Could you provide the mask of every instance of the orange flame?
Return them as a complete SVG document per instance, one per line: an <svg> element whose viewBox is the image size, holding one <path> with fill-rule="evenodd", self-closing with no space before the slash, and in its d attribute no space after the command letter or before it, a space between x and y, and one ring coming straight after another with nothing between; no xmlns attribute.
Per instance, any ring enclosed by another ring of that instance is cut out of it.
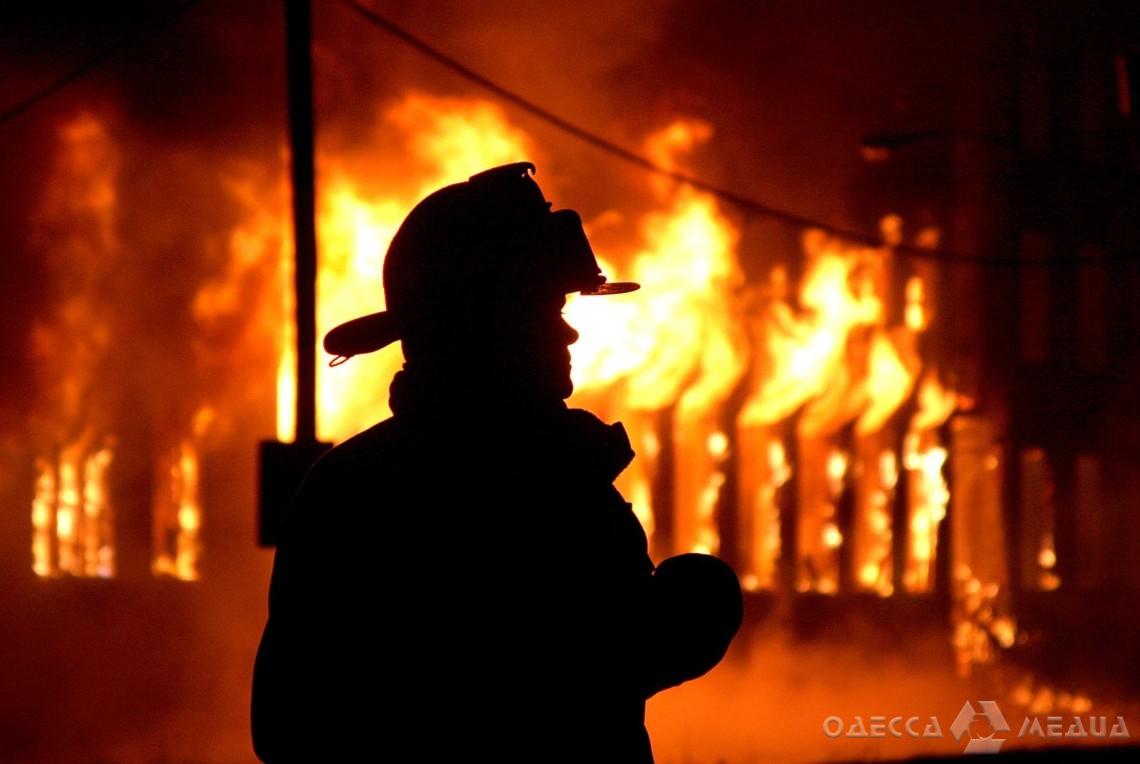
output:
<svg viewBox="0 0 1140 764"><path fill-rule="evenodd" d="M642 293L608 300L572 300L567 309L570 322L579 328L583 339L572 347L575 385L582 395L605 390L625 414L656 411L679 400L678 442L702 458L690 490L693 506L703 505L686 531L685 548L716 549L712 512L724 476L715 465L726 457L703 448L717 431L710 418L743 372L748 353L730 293L744 280L735 259L736 229L723 218L713 197L684 188L659 188L666 209L647 215L641 226L643 246L632 255L631 275L645 286ZM321 333L342 320L384 308L380 286L384 252L408 208L420 197L444 183L459 181L484 168L532 155L529 138L510 126L496 106L480 101L437 98L411 94L384 114L383 126L406 132L416 171L403 173L378 196L367 195L366 162L343 157L327 160L318 223L320 249L318 321ZM403 360L395 345L345 368L318 369L319 431L323 439L342 440L387 413L386 387ZM278 369L278 438L292 438L293 379L292 326L287 326ZM650 139L650 151L670 153L706 139L711 129L701 123L678 121ZM648 474L633 470L625 485L643 522L651 527ZM652 435L632 416L627 422L637 448ZM281 250L283 284L289 284L289 253ZM376 176L385 178L385 170L370 159ZM617 268L606 262L605 271L620 278Z"/></svg>
<svg viewBox="0 0 1140 764"><path fill-rule="evenodd" d="M739 235L711 195L655 178L650 185L661 205L639 221L641 243L602 266L613 278L639 280L644 290L613 300L572 297L565 312L582 337L572 348L575 404L602 408L605 415L625 421L639 457L619 482L649 532L656 526L650 491L666 420L658 414L670 409L676 503L670 551L717 551L720 543L715 514L726 479L723 467L736 442L718 423L719 411L751 362L740 296L744 281L736 255ZM903 326L886 327L884 304L890 250L850 247L814 231L803 238L809 264L798 291L798 310L787 301L782 269L772 271L773 294L759 317L754 383L737 422L737 437L751 428L775 426L800 409L796 437L828 439L849 422L860 442L881 430L911 393L920 365L913 338L929 324L922 279L908 282ZM531 155L529 140L488 103L411 94L383 114L381 128L404 136L413 159L396 171L366 152L322 157L324 181L319 211L319 326L322 333L336 323L384 307L380 286L384 251L407 209L424 193L489 166ZM835 473L836 447L825 443L802 484L818 483L825 491L812 506L833 506L846 487L854 459L874 459L873 480L858 488L859 527L857 579L881 593L889 592L890 514L884 507L893 494L899 456L870 448L870 440ZM349 436L387 413L386 387L402 360L394 346L341 369L318 369L319 434L335 442ZM786 459L768 459L768 452L784 454L782 439L773 435L756 440L771 468L748 500L765 506L743 511L752 514L754 546L770 556L779 553L778 510L773 499L791 472ZM648 139L646 152L665 166L676 166L677 156L710 138L710 125L679 119ZM278 437L292 437L293 381L292 326L286 322L278 370ZM822 515L805 536L827 570L844 538L833 518ZM756 585L770 585L775 565L754 558ZM888 217L882 225L886 242L901 239L901 221ZM288 248L281 247L283 287L290 285ZM835 590L833 571L817 573L823 588ZM397 177L376 194L369 184Z"/></svg>
<svg viewBox="0 0 1140 764"><path fill-rule="evenodd" d="M57 460L37 459L37 476L32 513L33 537L33 571L41 577L62 574L87 577L112 577L115 572L115 552L113 538L112 515L107 495L107 472L113 457L109 445L92 452L81 440L61 451Z"/></svg>
<svg viewBox="0 0 1140 764"><path fill-rule="evenodd" d="M154 574L168 576L187 581L196 581L199 577L198 565L202 550L200 535L202 523L202 508L200 500L200 444L214 418L214 410L204 406L195 415L190 436L183 439L160 461L157 481L160 488L156 493L153 517L154 527L154 548L151 568Z"/></svg>
<svg viewBox="0 0 1140 764"><path fill-rule="evenodd" d="M917 398L917 409L912 417L903 445L903 467L910 472L908 506L909 540L903 580L906 590L913 593L930 591L933 584L933 575L939 525L946 516L946 508L950 499L949 489L942 471L948 455L947 450L941 445L937 430L952 414L957 404L957 395L943 388L934 373L925 376L919 387Z"/></svg>
<svg viewBox="0 0 1140 764"><path fill-rule="evenodd" d="M115 569L112 511L107 494L107 471L112 461L111 440L88 405L91 391L98 377L97 368L112 339L106 309L99 299L104 279L113 271L120 248L115 232L119 154L104 123L92 115L82 114L61 126L60 149L36 221L35 244L41 248L65 297L50 314L33 326L32 343L50 413L36 418L43 432L32 508L33 568L37 575L113 576Z"/></svg>
<svg viewBox="0 0 1140 764"><path fill-rule="evenodd" d="M674 422L676 501L673 548L679 551L717 552L720 542L714 513L726 478L722 464L728 456L729 440L716 420L719 410L745 371L748 356L741 311L735 295L744 282L735 251L740 233L722 214L713 196L669 182L655 182L652 189L666 206L645 216L640 225L642 244L632 255L629 272L644 288L639 292L606 302L576 297L568 302L567 315L583 336L572 349L575 388L581 397L605 393L622 418L633 424L635 441L648 438L656 420L638 416L636 412L656 412L676 403ZM647 139L647 153L666 166L675 166L676 153L689 150L711 137L711 126L699 121L677 120ZM654 469L655 448L622 478L635 497L648 497L649 475ZM647 527L651 525L652 508L635 502L635 511ZM625 277L608 263L602 267L619 278Z"/></svg>
<svg viewBox="0 0 1140 764"><path fill-rule="evenodd" d="M53 530L57 489L56 477L54 467L43 458L37 458L36 463L37 477L35 487L32 510L33 542L32 551L34 572L41 577L51 575L55 568L52 551L54 534Z"/></svg>
<svg viewBox="0 0 1140 764"><path fill-rule="evenodd" d="M742 333L740 312L732 296L744 283L735 252L740 233L719 210L715 197L686 187L658 188L669 207L648 214L641 223L642 246L633 253L630 277L642 284L642 290L622 298L603 301L580 297L569 299L566 312L570 323L578 327L582 337L572 348L575 389L581 392L606 390L621 382L617 395L630 410L657 411L679 401L683 413L702 414L722 402L741 375L747 362L747 347ZM707 124L678 121L649 139L650 154L662 154L668 146L686 146L709 134ZM621 279L626 276L611 264L603 262L603 269Z"/></svg>
<svg viewBox="0 0 1140 764"><path fill-rule="evenodd" d="M510 125L496 105L475 99L441 98L412 93L384 112L377 133L394 128L406 139L414 169L390 167L374 159L383 154L372 144L358 153L321 157L323 180L317 219L319 252L318 289L318 337L342 321L385 308L381 279L386 250L406 212L422 197L444 184L458 182L488 167L535 156L528 138ZM330 369L325 363L318 363L318 435L324 440L341 441L388 414L387 385L402 363L400 347L394 345L342 367ZM295 371L294 334L291 300L289 296L278 368L277 433L280 440L292 440L294 432ZM289 247L279 248L283 292L288 296L292 289L292 253ZM382 183L382 194L369 187L369 181Z"/></svg>
<svg viewBox="0 0 1140 764"><path fill-rule="evenodd" d="M781 510L777 498L779 490L791 479L792 473L783 441L771 434L767 428L740 428L737 433L741 443L742 462L747 465L740 476L741 486L740 496L746 565L746 571L741 581L747 590L774 589L777 584L776 564L781 554L780 520Z"/></svg>
<svg viewBox="0 0 1140 764"><path fill-rule="evenodd" d="M910 395L921 364L915 348L915 333L925 328L922 281L913 281L908 293L909 325L887 328L885 302L890 250L849 247L819 232L808 232L803 239L808 264L798 292L799 312L789 302L786 269L774 267L756 323L756 353L751 390L736 423L742 442L764 445L768 437L757 435L800 412L795 429L800 442L800 538L798 587L827 591L837 590L838 562L836 551L846 540L834 520L836 501L846 489L849 458L855 459L855 585L886 595L893 591L889 564L892 540L889 506L897 477L897 454L877 447L877 435ZM755 526L753 538L771 538L779 534L770 491L758 492L745 476L742 512ZM757 580L770 581L774 561L757 558L759 548L774 554L775 545L752 542L752 564ZM829 444L842 427L854 420L855 454L850 458ZM888 246L901 240L901 221L891 215L883 220L883 234ZM755 466L763 457L758 453L746 453L743 462Z"/></svg>

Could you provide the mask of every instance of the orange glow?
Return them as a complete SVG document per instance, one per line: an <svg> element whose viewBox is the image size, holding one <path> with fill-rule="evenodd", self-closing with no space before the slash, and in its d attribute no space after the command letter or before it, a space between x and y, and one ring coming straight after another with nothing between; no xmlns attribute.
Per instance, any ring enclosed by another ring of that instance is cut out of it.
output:
<svg viewBox="0 0 1140 764"><path fill-rule="evenodd" d="M58 546L58 562L60 571L80 576L83 572L82 559L77 553L80 504L79 471L74 461L76 455L72 449L72 453L62 456L59 468L59 488L56 517L56 534Z"/></svg>
<svg viewBox="0 0 1140 764"><path fill-rule="evenodd" d="M570 401L625 422L638 457L618 482L650 535L658 525L652 501L663 427L670 427L675 505L666 552L719 551L721 542L716 514L728 476L723 467L732 456L747 466L749 542L755 587L772 586L779 545L777 493L792 473L780 437L746 435L751 429L775 427L800 411L794 427L797 438L820 439L820 454L804 464L797 505L827 510L800 529L801 555L815 556L820 590L838 590L836 547L846 542L834 519L835 503L851 483L856 496L856 583L884 594L890 592L891 512L899 455L867 443L850 455L832 442L840 429L850 423L860 443L883 429L911 394L921 368L914 337L927 326L924 282L916 276L907 283L903 326L887 327L885 301L891 245L901 240L902 221L888 216L881 224L886 248L854 247L814 231L803 236L807 264L793 307L784 269L773 269L771 295L754 318L746 314L743 274L738 261L739 232L711 195L656 177L649 184L657 205L632 226L637 235L630 246L608 247L603 268L612 279L640 281L642 291L611 299L571 296L565 312L582 337L571 349L576 394ZM534 156L529 138L511 126L498 108L481 100L438 98L412 93L381 114L381 129L402 134L412 158L395 169L384 165L376 148L322 153L319 205L318 334L351 317L383 309L381 282L384 252L406 211L427 192L490 166ZM403 361L395 345L340 368L318 367L318 433L324 439L340 441L387 415L387 385ZM648 138L645 152L670 168L713 134L707 123L679 119ZM283 323L277 373L279 439L293 437L294 379L291 315ZM733 433L722 430L721 410L751 365L754 375ZM280 223L250 221L245 236L264 240L280 235ZM278 246L282 293L291 293L289 247ZM598 219L598 226L621 219L617 212ZM747 336L749 321L759 327L752 343Z"/></svg>
<svg viewBox="0 0 1140 764"><path fill-rule="evenodd" d="M859 443L864 469L856 478L859 494L854 526L855 536L853 540L856 569L856 586L861 589L872 591L881 596L889 596L894 593L892 560L893 538L891 504L895 499L895 488L898 481L898 467L895 451L888 450L875 452L877 448L875 441Z"/></svg>
<svg viewBox="0 0 1140 764"><path fill-rule="evenodd" d="M656 411L679 401L682 415L700 416L723 401L744 370L748 358L738 308L733 302L733 291L744 283L735 253L739 232L724 216L713 197L686 187L658 186L665 207L646 216L640 224L642 244L632 253L632 265L626 273L605 262L602 268L618 279L630 278L642 284L642 290L623 297L605 300L576 296L569 300L566 313L571 324L579 328L582 337L572 348L575 389L586 393L622 382L621 401L632 410ZM670 146L687 146L708 132L703 123L677 122L648 140L652 154L662 154Z"/></svg>
<svg viewBox="0 0 1140 764"><path fill-rule="evenodd" d="M438 98L412 92L382 114L380 128L396 128L404 134L413 170L376 166L377 147L369 145L358 154L321 154L322 184L317 215L319 259L318 284L318 338L341 321L384 309L381 276L387 247L406 213L418 200L442 185L458 182L488 167L536 156L528 137L508 124L501 110L489 102L474 99ZM403 362L400 347L396 344L344 366L330 369L323 360L318 362L318 437L339 442L387 415L387 384ZM294 379L293 332L291 306L288 310L278 371L278 438L285 440L293 438ZM283 290L287 295L292 289L291 252L281 248ZM379 182L380 192L369 186Z"/></svg>
<svg viewBox="0 0 1140 764"><path fill-rule="evenodd" d="M1060 588L1061 580L1054 570L1057 560L1052 533L1048 533L1043 535L1037 557L1037 561L1040 568L1038 572L1038 585L1041 590L1050 591Z"/></svg>
<svg viewBox="0 0 1140 764"><path fill-rule="evenodd" d="M843 544L843 537L837 527L834 523L826 523L823 528L822 539L824 545L829 548L837 548Z"/></svg>
<svg viewBox="0 0 1140 764"><path fill-rule="evenodd" d="M115 232L117 201L116 184L121 162L117 149L104 122L89 114L82 114L63 124L59 132L59 149L43 201L35 214L36 239L64 297L32 330L32 349L47 406L36 436L38 441L37 476L31 510L33 571L40 576L66 575L105 578L115 575L113 513L107 489L109 468L113 460L111 436L99 422L101 412L92 410L89 399L100 374L99 366L112 340L108 311L101 294L106 280L113 274L121 249Z"/></svg>
<svg viewBox="0 0 1140 764"><path fill-rule="evenodd" d="M249 309L241 303L242 293L237 287L249 274L256 271L261 279L268 277L278 279L273 297L280 302L272 307L272 319L263 316L257 329L277 343L276 434L280 441L292 441L294 436L296 362L295 358L293 274L293 246L290 223L285 213L288 201L288 190L280 180L256 182L252 178L263 175L250 168L232 169L225 185L233 205L243 212L242 222L229 234L228 249L229 255L228 268L221 278L206 283L195 296L193 311L195 318L201 325L226 314L235 314Z"/></svg>
<svg viewBox="0 0 1140 764"><path fill-rule="evenodd" d="M877 433L910 395L920 362L910 346L911 336L904 332L896 332L895 337L883 332L876 332L872 335L865 386L867 405L856 421L855 429L857 434Z"/></svg>
<svg viewBox="0 0 1140 764"><path fill-rule="evenodd" d="M907 504L908 508L909 538L903 581L906 590L913 593L930 591L933 585L933 576L939 526L946 516L946 508L950 500L949 489L942 470L949 454L941 444L938 429L952 414L956 406L956 394L944 389L934 374L927 374L920 384L917 396L918 407L911 419L903 444L903 466L909 472Z"/></svg>
<svg viewBox="0 0 1140 764"><path fill-rule="evenodd" d="M649 180L653 207L633 224L631 244L608 249L612 261L602 263L610 277L640 281L643 291L608 300L572 297L565 312L582 337L572 348L576 403L598 403L610 419L625 420L639 457L619 482L650 535L658 524L651 501L663 436L671 443L675 506L667 552L721 550L717 515L731 458L744 465L752 582L755 587L772 587L780 548L778 492L793 472L783 445L789 435L799 440L800 560L812 570L809 588L838 591L837 547L852 542L857 586L890 593L891 511L899 457L875 439L911 394L921 366L914 339L928 324L925 281L915 276L906 283L903 326L887 326L885 300L892 245L901 241L902 221L891 215L882 221L884 248L854 247L812 230L804 235L806 269L793 297L783 267L773 268L768 298L749 316L738 252L740 233L712 195L658 177ZM398 134L408 150L397 168L373 144L320 154L318 334L349 318L384 308L381 278L385 250L407 210L430 191L493 165L535 157L533 143L490 102L410 93L381 113L375 143ZM201 322L234 310L243 301L234 273L276 260L281 295L277 366L277 436L284 441L294 437L295 367L290 235L281 192L270 202L248 178L231 181L230 191L247 216L230 234L231 276L206 284L194 298L194 317ZM164 509L156 511L156 572L195 579L202 514L198 492L200 436L177 436L160 465ZM396 344L344 367L318 366L318 435L339 442L387 414L387 385L403 361ZM85 490L82 468L62 461L57 470L41 469L33 512L35 566L46 571L53 553L73 567L80 522L69 496ZM712 136L710 124L680 118L647 138L645 153L670 168ZM938 508L911 519L912 557L930 567ZM751 367L752 379L734 430L723 430L722 409ZM850 541L836 523L836 503L849 490L854 492L856 513ZM107 215L114 202L114 183L97 183L81 198ZM937 470L938 450L902 454L905 469ZM109 140L90 120L68 133L79 144ZM839 442L837 432L852 424L855 443ZM923 389L917 417L929 415Z"/></svg>
<svg viewBox="0 0 1140 764"><path fill-rule="evenodd" d="M32 513L33 537L33 571L40 576L67 575L86 577L112 577L115 572L115 552L113 540L112 514L107 494L107 473L113 458L110 446L91 451L80 441L60 452L57 461L37 459L37 477Z"/></svg>
<svg viewBox="0 0 1140 764"><path fill-rule="evenodd" d="M159 498L164 508L155 512L156 549L151 568L155 575L164 575L187 581L196 581L199 577L198 563L201 549L199 536L202 520L202 510L199 499L199 456L191 441L183 441L171 452L164 481L168 494Z"/></svg>
<svg viewBox="0 0 1140 764"><path fill-rule="evenodd" d="M108 446L88 455L84 462L83 493L83 531L82 536L84 567L83 574L92 577L112 577L115 569L114 547L112 543L113 533L109 508L107 471L112 461L112 452Z"/></svg>
<svg viewBox="0 0 1140 764"><path fill-rule="evenodd" d="M725 219L713 197L672 183L653 186L662 207L646 215L639 225L642 243L626 255L626 273L610 262L602 265L613 278L629 277L644 284L641 292L613 299L571 298L566 311L570 323L578 328L583 338L572 347L574 383L580 395L606 395L616 418L630 419L635 412L653 412L677 402L674 442L679 450L679 505L686 508L675 526L677 548L713 550L720 545L713 514L725 478L717 465L725 453L706 448L709 437L717 433L715 414L743 373L748 356L739 313L732 297L744 281L735 256L737 229ZM534 155L528 138L510 126L497 108L484 101L436 98L411 94L384 113L383 123L407 132L415 172L402 171L390 179L381 167L372 168L385 182L382 195L368 193L368 177L361 174L361 163L348 156L322 157L324 169L318 216L320 259L318 283L318 334L344 320L384 308L380 287L384 251L408 208L429 191L494 165ZM342 440L387 414L387 384L402 362L401 350L394 345L342 368L318 368L319 434L324 439ZM278 438L293 437L294 365L291 319L286 320L278 366ZM667 160L707 139L712 129L700 122L678 121L648 139L647 151ZM623 480L641 520L651 530L649 465L635 467ZM626 422L635 443L657 437L652 425ZM282 284L289 292L288 253L282 250Z"/></svg>
<svg viewBox="0 0 1140 764"><path fill-rule="evenodd" d="M741 313L734 294L744 282L735 251L739 236L737 228L722 215L714 196L653 178L651 187L662 206L644 217L640 223L641 243L631 254L628 274L606 262L602 267L616 279L632 278L642 284L642 291L611 300L575 297L568 302L567 315L583 336L572 348L574 383L579 396L607 394L620 418L627 412L656 412L676 403L672 425L676 492L673 551L717 552L720 542L715 513L726 478L721 466L729 451L729 440L716 421L719 410L746 369L748 354ZM679 119L646 140L646 152L667 166L676 166L678 153L689 151L712 136L711 127L705 123Z"/></svg>
<svg viewBox="0 0 1140 764"><path fill-rule="evenodd" d="M959 564L955 571L955 598L953 621L952 643L955 649L957 668L960 676L970 676L973 665L989 663L994 660L998 649L1008 649L1017 642L1018 632L1015 619L1006 612L1004 590L998 583L982 583L966 564Z"/></svg>
<svg viewBox="0 0 1140 764"><path fill-rule="evenodd" d="M318 213L320 263L318 279L318 337L343 320L384 309L381 281L384 254L404 215L418 200L445 184L459 182L488 167L534 157L533 146L525 135L510 125L498 107L482 100L441 98L412 93L385 112L384 121L403 130L418 172L391 177L379 176L386 192L382 197L370 194L360 184L351 162L330 159L328 177ZM388 414L387 383L403 363L400 347L396 344L342 368L330 369L323 363L318 364L318 430L321 438L339 442Z"/></svg>
<svg viewBox="0 0 1140 764"><path fill-rule="evenodd" d="M741 430L742 449L747 466L740 478L742 486L741 497L747 504L743 507L746 550L748 565L744 580L747 589L772 589L776 587L777 563L781 554L780 517L781 511L777 496L781 488L791 479L792 473L783 442L762 430L756 433ZM758 458L750 456L757 451L764 456ZM750 445L753 438L760 440L755 446Z"/></svg>
<svg viewBox="0 0 1140 764"><path fill-rule="evenodd" d="M57 491L55 469L45 460L39 457L36 461L37 477L35 487L32 510L33 542L32 550L33 558L33 569L37 576L48 576L54 571L54 563L52 549L54 535L53 528L53 520L55 513L55 503Z"/></svg>
<svg viewBox="0 0 1140 764"><path fill-rule="evenodd" d="M200 445L214 419L214 410L209 407L202 407L192 420L191 432L172 448L159 463L156 478L157 486L153 516L154 530L154 547L151 568L155 575L169 576L186 581L195 581L200 577L199 565L202 549L200 537L203 520L203 510L200 498Z"/></svg>
<svg viewBox="0 0 1140 764"><path fill-rule="evenodd" d="M906 299L905 314L905 323L908 329L917 332L922 331L928 326L925 304L925 284L920 277L915 276L907 279L905 294Z"/></svg>
<svg viewBox="0 0 1140 764"><path fill-rule="evenodd" d="M740 416L743 425L773 424L788 417L806 403L818 399L847 372L843 362L847 336L855 327L874 323L883 309L877 296L863 288L851 290L851 279L858 264L856 256L846 254L817 234L804 237L809 262L798 297L805 313L800 315L780 296L768 306L761 339L762 371L759 383L747 400ZM825 412L821 407L813 417L809 414L800 425L806 432L817 432L824 426Z"/></svg>
<svg viewBox="0 0 1140 764"><path fill-rule="evenodd" d="M885 248L854 247L812 230L803 237L807 266L798 290L798 305L793 306L785 268L773 267L755 323L756 357L749 394L736 422L742 436L794 419L799 442L801 483L798 488L800 572L797 587L835 592L838 585L837 549L845 540L832 519L851 473L855 504L854 531L855 585L887 595L893 592L891 557L893 540L890 508L897 479L897 453L884 449L890 434L879 435L911 394L922 365L916 350L916 334L926 328L924 285L918 277L910 280L903 326L887 327L885 303L891 258L889 247L901 241L902 221L896 216L886 216L881 225ZM776 516L766 490L756 495L754 487L743 499L754 506L742 509L753 524L762 517L769 527ZM855 455L847 456L835 447L839 431L854 421ZM770 570L772 564L756 561L754 566ZM754 465L759 460L753 454L744 463ZM755 483L746 476L741 479L746 486ZM771 527L761 535L772 537Z"/></svg>
<svg viewBox="0 0 1140 764"><path fill-rule="evenodd" d="M282 337L282 346L279 358L276 377L276 433L278 441L289 442L295 440L296 422L296 379L295 322L289 320L283 328Z"/></svg>

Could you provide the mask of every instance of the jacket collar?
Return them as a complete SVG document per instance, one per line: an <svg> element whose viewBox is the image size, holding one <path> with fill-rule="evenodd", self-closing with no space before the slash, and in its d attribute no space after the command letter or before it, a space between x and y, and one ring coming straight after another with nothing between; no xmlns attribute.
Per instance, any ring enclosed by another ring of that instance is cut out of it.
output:
<svg viewBox="0 0 1140 764"><path fill-rule="evenodd" d="M528 400L480 385L478 380L468 384L458 384L452 379L440 379L405 366L394 378L390 388L389 404L395 419L418 427L481 431L475 436L494 448L502 439L511 442L521 440L538 455L545 455L562 468L587 478L610 483L630 464L634 456L627 433L621 423L607 424L585 410L568 408L563 400Z"/></svg>

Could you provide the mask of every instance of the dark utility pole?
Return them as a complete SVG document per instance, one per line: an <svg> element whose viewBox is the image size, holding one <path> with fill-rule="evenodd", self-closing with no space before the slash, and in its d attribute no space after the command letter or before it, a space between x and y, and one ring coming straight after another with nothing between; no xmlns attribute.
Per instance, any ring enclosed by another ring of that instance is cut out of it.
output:
<svg viewBox="0 0 1140 764"><path fill-rule="evenodd" d="M259 508L258 541L263 546L274 546L280 521L308 469L330 445L318 441L316 435L316 288L317 266L315 214L314 125L312 90L310 0L285 0L286 52L295 263L296 383L295 438L293 443L262 441L259 452Z"/></svg>
<svg viewBox="0 0 1140 764"><path fill-rule="evenodd" d="M317 273L315 219L314 127L312 88L310 0L285 0L288 91L293 220L295 253L296 359L296 443L316 442L316 387L315 383L316 311L316 277Z"/></svg>

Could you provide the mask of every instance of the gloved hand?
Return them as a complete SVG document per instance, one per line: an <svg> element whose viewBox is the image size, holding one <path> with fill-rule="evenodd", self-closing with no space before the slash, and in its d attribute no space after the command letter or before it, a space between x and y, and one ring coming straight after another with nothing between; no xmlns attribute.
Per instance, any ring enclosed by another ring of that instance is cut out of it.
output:
<svg viewBox="0 0 1140 764"><path fill-rule="evenodd" d="M736 574L728 564L710 555L690 553L668 558L657 567L649 585L646 644L650 654L643 696L647 698L662 690L701 676L713 668L724 656L742 621L744 600Z"/></svg>

